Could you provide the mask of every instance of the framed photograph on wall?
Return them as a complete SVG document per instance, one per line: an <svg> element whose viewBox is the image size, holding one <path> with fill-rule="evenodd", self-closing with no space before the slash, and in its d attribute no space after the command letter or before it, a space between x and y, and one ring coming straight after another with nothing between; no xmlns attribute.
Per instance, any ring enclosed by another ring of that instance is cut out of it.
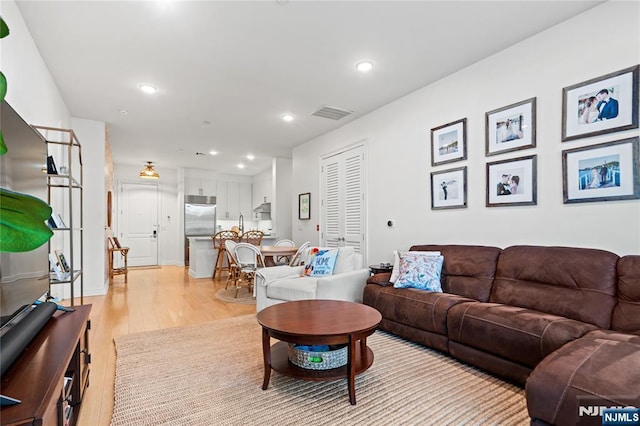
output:
<svg viewBox="0 0 640 426"><path fill-rule="evenodd" d="M638 101L639 73L640 65L631 67L567 87L563 88L562 131L562 141L566 141L624 130L638 128Z"/></svg>
<svg viewBox="0 0 640 426"><path fill-rule="evenodd" d="M506 152L531 148L536 146L536 97L485 113L485 124L486 156L496 155Z"/></svg>
<svg viewBox="0 0 640 426"><path fill-rule="evenodd" d="M639 145L639 137L610 142L562 151L563 177L563 193L564 203L571 203L635 199L640 198Z"/></svg>
<svg viewBox="0 0 640 426"><path fill-rule="evenodd" d="M486 206L489 207L506 206L527 205L537 205L537 158L535 154L531 156L523 157L499 161L486 164L487 199Z"/></svg>
<svg viewBox="0 0 640 426"><path fill-rule="evenodd" d="M310 220L310 193L303 193L299 195L299 220Z"/></svg>
<svg viewBox="0 0 640 426"><path fill-rule="evenodd" d="M452 169L431 173L431 210L445 209L467 208L467 167L459 167L461 168Z"/></svg>
<svg viewBox="0 0 640 426"><path fill-rule="evenodd" d="M431 129L431 164L434 166L461 160L467 159L466 136L466 118L459 120Z"/></svg>

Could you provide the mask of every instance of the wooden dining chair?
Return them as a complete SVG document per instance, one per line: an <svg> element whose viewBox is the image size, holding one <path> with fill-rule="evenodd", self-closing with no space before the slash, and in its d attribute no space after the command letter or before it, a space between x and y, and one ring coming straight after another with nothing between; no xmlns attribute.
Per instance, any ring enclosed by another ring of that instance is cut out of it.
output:
<svg viewBox="0 0 640 426"><path fill-rule="evenodd" d="M218 232L212 237L213 241L213 246L214 250L217 250L217 254L212 278L216 279L215 278L217 273L221 274L223 270L230 271L228 264L228 261L225 267L226 253L225 241L228 240L238 241L239 239L238 233L232 230L224 230Z"/></svg>
<svg viewBox="0 0 640 426"><path fill-rule="evenodd" d="M256 245L254 246L259 246L262 244L262 240L265 234L261 231L255 230L249 230L251 231L244 232L240 238L240 242L251 244Z"/></svg>
<svg viewBox="0 0 640 426"><path fill-rule="evenodd" d="M108 241L109 245L108 249L109 255L108 254L109 270L109 278L113 279L114 275L118 275L123 274L125 279L123 280L126 284L128 281L128 253L130 249L129 247L122 247L117 237L108 237ZM122 256L123 262L123 266L115 268L114 265L114 253L118 252Z"/></svg>

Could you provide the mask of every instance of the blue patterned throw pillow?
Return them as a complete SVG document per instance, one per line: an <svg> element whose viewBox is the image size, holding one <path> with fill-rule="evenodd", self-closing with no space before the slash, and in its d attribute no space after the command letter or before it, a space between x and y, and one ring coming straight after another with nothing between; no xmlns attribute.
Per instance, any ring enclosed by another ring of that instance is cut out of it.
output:
<svg viewBox="0 0 640 426"><path fill-rule="evenodd" d="M332 275L338 255L338 249L332 249L334 250L313 248L310 252L308 261L305 265L303 276L311 276L315 277L328 276Z"/></svg>
<svg viewBox="0 0 640 426"><path fill-rule="evenodd" d="M400 259L400 274L394 285L395 288L413 288L436 292L442 292L441 284L440 280L443 261L443 256L428 255L418 252L405 252Z"/></svg>

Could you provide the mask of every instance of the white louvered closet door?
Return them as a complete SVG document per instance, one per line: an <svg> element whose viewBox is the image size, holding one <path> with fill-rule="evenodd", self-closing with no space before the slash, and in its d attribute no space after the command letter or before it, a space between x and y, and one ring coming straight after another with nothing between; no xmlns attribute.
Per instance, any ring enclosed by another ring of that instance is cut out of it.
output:
<svg viewBox="0 0 640 426"><path fill-rule="evenodd" d="M353 246L355 251L364 255L365 245L364 184L364 147L361 145L344 152L323 159L321 170L322 193L321 198L321 245L328 247Z"/></svg>

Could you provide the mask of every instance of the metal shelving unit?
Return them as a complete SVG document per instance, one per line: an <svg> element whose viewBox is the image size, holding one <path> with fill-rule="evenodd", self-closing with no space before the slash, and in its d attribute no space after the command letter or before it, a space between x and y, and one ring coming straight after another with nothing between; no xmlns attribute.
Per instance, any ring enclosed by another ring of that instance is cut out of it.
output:
<svg viewBox="0 0 640 426"><path fill-rule="evenodd" d="M47 173L47 201L52 208L54 215L59 214L61 207L59 198L63 198L62 204L66 205L64 226L53 228L54 236L49 242L49 252L52 253L52 244L58 233L63 233L64 248L63 252L69 251L68 264L70 271L67 278L58 279L55 274L50 274L49 285L49 293L51 294L51 285L68 284L70 288L70 305L75 306L75 285L79 283L80 297L80 305L84 305L83 272L84 254L83 243L83 169L81 146L73 129L65 129L41 126L32 126L42 133L47 143L48 155L60 154L63 162L57 165L58 174ZM66 170L62 169L62 164L66 166ZM58 191L62 191L61 195Z"/></svg>

